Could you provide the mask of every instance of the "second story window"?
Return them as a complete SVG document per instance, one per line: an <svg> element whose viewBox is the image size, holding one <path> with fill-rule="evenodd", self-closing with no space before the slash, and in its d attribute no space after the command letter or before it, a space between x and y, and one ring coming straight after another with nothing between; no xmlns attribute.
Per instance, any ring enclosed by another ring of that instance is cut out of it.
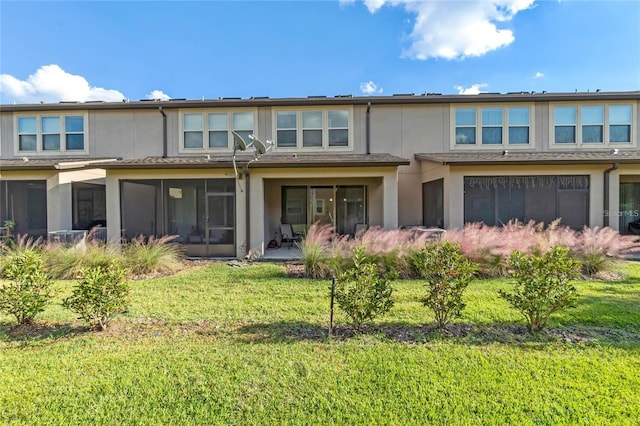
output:
<svg viewBox="0 0 640 426"><path fill-rule="evenodd" d="M508 132L509 144L529 144L529 136L530 112L528 107L512 107L508 109L508 123L509 127Z"/></svg>
<svg viewBox="0 0 640 426"><path fill-rule="evenodd" d="M344 147L348 146L349 113L347 110L333 110L328 112L328 122L329 144L330 147Z"/></svg>
<svg viewBox="0 0 640 426"><path fill-rule="evenodd" d="M47 153L64 152L85 151L85 115L37 115L35 116L23 116L17 117L17 151L22 152Z"/></svg>
<svg viewBox="0 0 640 426"><path fill-rule="evenodd" d="M297 112L277 112L277 130L276 135L278 147L297 147Z"/></svg>
<svg viewBox="0 0 640 426"><path fill-rule="evenodd" d="M56 151L60 149L60 117L42 117L42 132L43 150L56 150Z"/></svg>
<svg viewBox="0 0 640 426"><path fill-rule="evenodd" d="M602 106L586 106L582 108L582 143L603 143L603 132L604 112Z"/></svg>
<svg viewBox="0 0 640 426"><path fill-rule="evenodd" d="M37 151L37 117L18 117L18 147L19 151Z"/></svg>
<svg viewBox="0 0 640 426"><path fill-rule="evenodd" d="M254 113L251 111L242 111L240 112L189 112L182 115L183 120L182 123L183 137L182 146L185 150L212 150L221 149L226 150L232 147L232 135L230 130L234 130L239 134L247 141L249 135L254 133Z"/></svg>
<svg viewBox="0 0 640 426"><path fill-rule="evenodd" d="M482 144L502 144L502 118L503 112L502 108L482 108Z"/></svg>
<svg viewBox="0 0 640 426"><path fill-rule="evenodd" d="M552 107L553 128L552 133L553 143L559 145L571 144L576 145L585 145L631 143L633 107L628 104L600 104L598 105L556 105Z"/></svg>
<svg viewBox="0 0 640 426"><path fill-rule="evenodd" d="M577 116L576 107L556 107L554 111L555 135L555 143L576 143L576 130Z"/></svg>
<svg viewBox="0 0 640 426"><path fill-rule="evenodd" d="M630 105L611 105L608 110L609 112L609 143L627 143L631 142L632 109Z"/></svg>
<svg viewBox="0 0 640 426"><path fill-rule="evenodd" d="M453 135L455 146L477 146L528 145L530 141L530 134L531 108L527 106L504 107L498 106L487 106L485 107L471 107L455 108L453 113L454 127Z"/></svg>
<svg viewBox="0 0 640 426"><path fill-rule="evenodd" d="M274 115L276 143L276 148L293 149L305 149L348 148L350 144L350 123L351 115L350 110L330 109L328 110L310 110L296 111L290 110L276 111Z"/></svg>
<svg viewBox="0 0 640 426"><path fill-rule="evenodd" d="M65 116L65 138L66 150L84 150L84 121L83 117L79 116Z"/></svg>
<svg viewBox="0 0 640 426"><path fill-rule="evenodd" d="M322 111L302 111L303 123L303 147L321 147L323 138L322 135L323 127L323 123Z"/></svg>

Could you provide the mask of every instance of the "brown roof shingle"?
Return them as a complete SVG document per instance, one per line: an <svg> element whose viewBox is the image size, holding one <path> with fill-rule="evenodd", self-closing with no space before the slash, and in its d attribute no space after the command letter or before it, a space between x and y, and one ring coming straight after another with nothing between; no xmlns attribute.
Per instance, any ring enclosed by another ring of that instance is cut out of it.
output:
<svg viewBox="0 0 640 426"><path fill-rule="evenodd" d="M480 165L503 164L594 164L617 163L640 163L640 151L635 150L622 151L624 150L553 152L523 152L506 150L497 152L461 152L439 153L419 153L414 155L417 160L433 162L445 165Z"/></svg>

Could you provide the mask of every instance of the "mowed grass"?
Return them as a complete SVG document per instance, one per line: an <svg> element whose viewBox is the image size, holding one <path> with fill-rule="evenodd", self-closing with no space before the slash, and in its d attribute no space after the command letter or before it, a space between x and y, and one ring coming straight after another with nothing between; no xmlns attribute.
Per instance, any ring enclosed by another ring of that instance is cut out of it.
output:
<svg viewBox="0 0 640 426"><path fill-rule="evenodd" d="M58 305L74 283L58 282L59 296L30 329L15 328L12 317L0 316L0 424L129 424L152 425L227 424L250 425L287 424L362 424L366 425L445 424L639 424L640 405L640 263L621 263L617 267L628 276L620 282L577 281L580 296L578 307L553 317L548 331L536 337L526 333L523 321L496 293L499 288L509 288L509 280L474 281L467 290L465 315L441 333L432 329L432 317L418 300L425 292L420 281L401 281L394 284L396 304L389 314L373 323L364 334L355 334L346 326L344 314L336 313L336 336L328 339L330 281L288 278L281 265L257 264L238 269L219 262L163 278L132 282L131 307L106 333L91 332Z"/></svg>

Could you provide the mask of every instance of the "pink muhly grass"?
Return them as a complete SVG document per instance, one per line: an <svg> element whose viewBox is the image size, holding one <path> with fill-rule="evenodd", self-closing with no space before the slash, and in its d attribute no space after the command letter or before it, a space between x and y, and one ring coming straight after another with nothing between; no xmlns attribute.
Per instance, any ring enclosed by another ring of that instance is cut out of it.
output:
<svg viewBox="0 0 640 426"><path fill-rule="evenodd" d="M333 236L333 229L331 225L324 225L319 223L315 223L310 226L302 243L302 245L308 244L311 245L318 245L325 248L329 247L331 240Z"/></svg>
<svg viewBox="0 0 640 426"><path fill-rule="evenodd" d="M625 254L640 251L640 244L635 236L625 236L612 229L607 227L603 228L596 227L592 228L585 227L577 238L573 249L580 254L590 255L595 254L602 254L613 257L619 257Z"/></svg>
<svg viewBox="0 0 640 426"><path fill-rule="evenodd" d="M481 223L471 223L466 225L461 229L456 229L450 230L445 233L443 238L448 241L459 244L461 253L472 260L480 260L488 255L495 255L502 245L502 237L498 228L487 226Z"/></svg>

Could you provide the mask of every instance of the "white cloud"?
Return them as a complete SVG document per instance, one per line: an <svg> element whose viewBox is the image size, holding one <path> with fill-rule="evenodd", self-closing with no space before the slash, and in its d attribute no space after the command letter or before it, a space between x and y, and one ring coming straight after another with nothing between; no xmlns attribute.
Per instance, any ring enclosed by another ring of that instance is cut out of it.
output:
<svg viewBox="0 0 640 426"><path fill-rule="evenodd" d="M536 72L534 76L535 79L543 78L545 76L544 73L540 72Z"/></svg>
<svg viewBox="0 0 640 426"><path fill-rule="evenodd" d="M31 103L69 101L93 101L97 100L110 101L122 101L125 97L120 91L91 86L85 78L79 75L70 74L56 64L42 66L25 80L20 80L9 74L0 74L0 97L3 102Z"/></svg>
<svg viewBox="0 0 640 426"><path fill-rule="evenodd" d="M379 93L383 93L383 89L377 85L377 84L372 81L368 81L370 82L365 82L360 84L360 89L362 93L366 95L370 95Z"/></svg>
<svg viewBox="0 0 640 426"><path fill-rule="evenodd" d="M147 99L158 100L166 101L171 99L171 96L170 96L159 90L153 90L153 91L146 95Z"/></svg>
<svg viewBox="0 0 640 426"><path fill-rule="evenodd" d="M515 38L511 29L497 27L508 22L519 12L533 7L535 0L490 0L444 1L386 0L365 0L364 3L370 12L374 13L384 6L400 6L416 16L412 32L410 35L411 45L403 51L403 56L415 59L425 60L430 58L461 59L466 57L481 56L489 52L511 44Z"/></svg>
<svg viewBox="0 0 640 426"><path fill-rule="evenodd" d="M462 86L455 86L455 88L458 92L458 94L465 95L473 95L483 93L486 93L480 89L488 87L488 84L482 83L479 84L474 84L471 86L466 88Z"/></svg>

